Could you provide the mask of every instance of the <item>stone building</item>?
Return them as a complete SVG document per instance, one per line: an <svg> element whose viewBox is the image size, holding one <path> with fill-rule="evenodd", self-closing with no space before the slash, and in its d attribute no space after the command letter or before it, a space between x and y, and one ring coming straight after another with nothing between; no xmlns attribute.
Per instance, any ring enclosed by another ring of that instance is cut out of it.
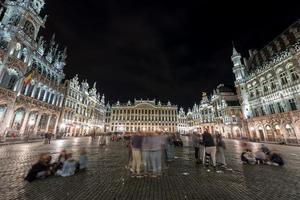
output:
<svg viewBox="0 0 300 200"><path fill-rule="evenodd" d="M83 81L80 83L77 75L72 79L66 81L66 85L65 100L63 105L63 109L61 115L61 124L60 131L68 136L83 136L88 134L94 131L97 133L104 132L105 124L105 115L106 111L105 104L105 99L104 95L101 96L97 91L96 86L96 82L91 89L87 81Z"/></svg>
<svg viewBox="0 0 300 200"><path fill-rule="evenodd" d="M42 17L40 13L44 5L44 0L25 0L21 1L5 0L4 5L0 10L0 113L0 134L1 138L8 139L12 137L33 137L44 132L49 132L56 134L60 112L62 106L64 95L64 85L61 83L65 76L63 70L66 63L65 61L67 57L66 50L60 51L59 45L55 41L55 36L53 36L50 42L47 46L42 36L38 37L40 29L45 27L47 16Z"/></svg>
<svg viewBox="0 0 300 200"><path fill-rule="evenodd" d="M244 131L248 137L254 140L276 142L283 141L289 143L299 143L300 137L300 81L299 77L300 67L300 20L298 20L282 33L267 45L260 50L249 50L249 57L242 60L241 54L233 47L233 54L231 58L234 66L233 71L235 75L235 84L243 112L243 117L248 123L248 131Z"/></svg>
<svg viewBox="0 0 300 200"><path fill-rule="evenodd" d="M110 107L110 111L111 115L110 118L110 122L109 126L110 132L124 132L131 131L129 132L144 131L160 131L177 132L177 106L173 105L169 102L164 106L159 100L156 104L155 100L150 101L148 100L135 100L132 104L129 100L127 104L121 104L118 102Z"/></svg>
<svg viewBox="0 0 300 200"><path fill-rule="evenodd" d="M194 103L193 109L188 111L186 118L187 118L187 124L189 128L187 129L190 133L194 131L201 133L206 129L212 133L220 132L225 138L240 138L243 130L243 126L241 118L241 108L239 103L238 98L233 88L220 84L213 92L213 93L209 98L206 93L202 93L202 99L199 105Z"/></svg>

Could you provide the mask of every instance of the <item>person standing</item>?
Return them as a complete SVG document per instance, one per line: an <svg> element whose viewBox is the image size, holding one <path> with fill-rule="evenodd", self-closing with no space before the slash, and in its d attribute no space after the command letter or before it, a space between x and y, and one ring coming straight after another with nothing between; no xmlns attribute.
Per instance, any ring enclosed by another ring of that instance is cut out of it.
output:
<svg viewBox="0 0 300 200"><path fill-rule="evenodd" d="M194 148L195 152L195 158L197 165L199 162L199 156L200 140L199 136L195 131L192 136L192 144Z"/></svg>
<svg viewBox="0 0 300 200"><path fill-rule="evenodd" d="M159 134L161 133L155 132L152 137L150 137L151 148L150 153L151 164L153 171L152 177L156 177L159 175L161 175L162 169L162 164L161 160L162 154L162 146L164 142L163 141L163 137Z"/></svg>
<svg viewBox="0 0 300 200"><path fill-rule="evenodd" d="M209 155L212 161L213 166L216 170L216 148L214 140L211 134L206 130L205 130L202 136L203 138L203 142L205 149L206 154L210 154Z"/></svg>
<svg viewBox="0 0 300 200"><path fill-rule="evenodd" d="M218 156L218 160L223 167L227 166L226 165L225 156L225 150L226 148L225 143L222 138L222 135L219 133L218 132L216 139Z"/></svg>
<svg viewBox="0 0 300 200"><path fill-rule="evenodd" d="M174 154L174 146L175 136L173 134L169 133L168 135L167 133L167 139L165 143L166 143L165 147L166 146L167 157L167 161L169 162L173 160L174 160L175 155Z"/></svg>
<svg viewBox="0 0 300 200"><path fill-rule="evenodd" d="M142 159L142 155L141 151L143 139L141 133L139 132L133 136L131 141L132 147L132 166L133 176L141 177L140 175Z"/></svg>
<svg viewBox="0 0 300 200"><path fill-rule="evenodd" d="M50 132L48 135L48 144L52 143L51 142L52 134Z"/></svg>
<svg viewBox="0 0 300 200"><path fill-rule="evenodd" d="M144 167L144 173L146 176L150 174L152 170L152 167L150 159L151 142L151 137L150 133L145 133L144 137L143 135L142 148L142 156Z"/></svg>

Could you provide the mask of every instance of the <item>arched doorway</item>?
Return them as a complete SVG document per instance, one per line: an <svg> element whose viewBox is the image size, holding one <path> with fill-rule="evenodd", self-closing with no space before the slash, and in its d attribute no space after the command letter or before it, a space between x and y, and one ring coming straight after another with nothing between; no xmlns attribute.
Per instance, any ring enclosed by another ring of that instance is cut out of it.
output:
<svg viewBox="0 0 300 200"><path fill-rule="evenodd" d="M16 110L14 116L11 126L12 129L16 130L20 130L23 123L23 122L25 115L25 110L24 108L20 108Z"/></svg>
<svg viewBox="0 0 300 200"><path fill-rule="evenodd" d="M259 136L261 141L265 141L265 136L264 135L263 128L261 127L258 128Z"/></svg>
<svg viewBox="0 0 300 200"><path fill-rule="evenodd" d="M297 138L294 130L292 126L293 125L287 124L286 123L285 130L286 128L286 133L287 143L292 143L297 144Z"/></svg>
<svg viewBox="0 0 300 200"><path fill-rule="evenodd" d="M273 131L271 127L272 126L267 125L266 128L266 132L268 141L274 142L275 140L275 136Z"/></svg>
<svg viewBox="0 0 300 200"><path fill-rule="evenodd" d="M284 142L284 137L280 129L280 126L279 125L275 125L275 135L277 142Z"/></svg>
<svg viewBox="0 0 300 200"><path fill-rule="evenodd" d="M7 105L6 104L4 105L0 105L0 122L1 124L6 114L7 109Z"/></svg>
<svg viewBox="0 0 300 200"><path fill-rule="evenodd" d="M39 131L46 131L47 127L48 120L50 116L46 114L43 114L41 117L38 128Z"/></svg>
<svg viewBox="0 0 300 200"><path fill-rule="evenodd" d="M51 117L49 125L48 132L53 133L55 132L55 127L57 119L57 116L53 114Z"/></svg>

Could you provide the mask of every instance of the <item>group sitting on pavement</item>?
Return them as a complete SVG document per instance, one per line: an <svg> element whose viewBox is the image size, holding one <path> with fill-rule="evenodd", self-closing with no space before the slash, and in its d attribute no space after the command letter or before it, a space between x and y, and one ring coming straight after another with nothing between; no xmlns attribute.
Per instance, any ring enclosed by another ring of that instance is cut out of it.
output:
<svg viewBox="0 0 300 200"><path fill-rule="evenodd" d="M283 166L284 164L283 158L277 152L277 150L274 150L270 151L268 147L264 144L262 144L260 148L257 152L253 153L253 151L249 148L247 143L244 143L243 146L245 150L242 152L241 156L241 160L244 164L248 164L252 165L257 164L264 164L276 166Z"/></svg>
<svg viewBox="0 0 300 200"><path fill-rule="evenodd" d="M25 178L28 182L31 182L37 179L43 179L53 175L65 177L74 175L75 173L86 169L87 167L88 160L85 148L81 148L80 151L79 161L73 159L72 154L73 153L69 153L65 150L62 150L56 162L52 163L51 164L52 158L48 153L44 153L40 154L38 162L33 165Z"/></svg>

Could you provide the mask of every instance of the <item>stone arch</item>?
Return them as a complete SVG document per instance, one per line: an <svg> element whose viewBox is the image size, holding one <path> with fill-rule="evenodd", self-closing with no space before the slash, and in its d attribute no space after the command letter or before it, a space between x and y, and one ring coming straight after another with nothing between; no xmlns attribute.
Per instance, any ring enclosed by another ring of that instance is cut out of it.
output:
<svg viewBox="0 0 300 200"><path fill-rule="evenodd" d="M270 141L274 142L275 140L275 136L273 128L270 124L266 124L265 127L266 136L268 141Z"/></svg>
<svg viewBox="0 0 300 200"><path fill-rule="evenodd" d="M0 124L2 122L5 117L7 110L7 104L3 104L1 105L0 106Z"/></svg>
<svg viewBox="0 0 300 200"><path fill-rule="evenodd" d="M23 107L21 107L15 110L13 119L10 127L13 129L18 130L20 130L22 125L23 124L26 112L26 109Z"/></svg>

